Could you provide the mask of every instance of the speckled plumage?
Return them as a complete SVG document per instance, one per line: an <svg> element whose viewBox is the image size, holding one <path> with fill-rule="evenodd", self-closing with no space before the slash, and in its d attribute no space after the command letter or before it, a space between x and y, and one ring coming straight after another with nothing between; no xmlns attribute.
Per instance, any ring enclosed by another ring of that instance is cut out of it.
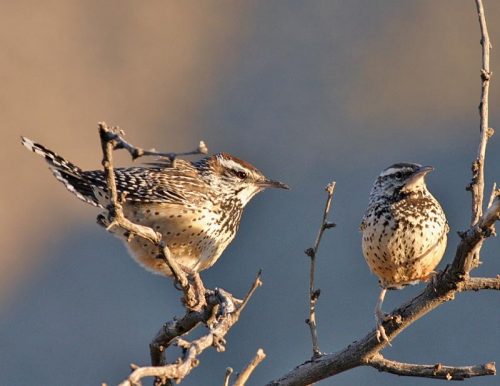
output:
<svg viewBox="0 0 500 386"><path fill-rule="evenodd" d="M423 280L427 279L442 258L446 247L448 227L444 212L438 202L427 189L424 179L430 168L424 168L416 164L395 164L384 170L377 179L370 194L369 205L362 221L361 228L363 234L362 243L363 254L370 268L379 278L381 286L388 289L397 288Z"/></svg>
<svg viewBox="0 0 500 386"><path fill-rule="evenodd" d="M387 289L399 289L407 285L428 280L444 254L449 230L445 215L440 205L428 190L425 183L425 175L434 168L411 163L397 163L383 170L376 180L370 193L368 206L361 224L363 253L370 268L378 277L381 290L375 309L375 317L377 324L377 340L381 338L388 342L383 323L382 305Z"/></svg>
<svg viewBox="0 0 500 386"><path fill-rule="evenodd" d="M254 195L268 187L287 188L285 184L267 179L261 172L247 162L225 153L219 153L192 163L178 158L173 164L167 160L154 163L147 167L115 168L117 191L126 195L123 207L125 216L136 223L150 227L162 234L162 240L166 243L177 262L189 270L198 272L213 265L237 233L244 207ZM56 178L80 199L90 204L106 209L108 202L106 183L103 171L84 171L43 146L23 137L22 142L28 149L44 157ZM157 258L157 249L153 244L138 237L132 237L121 229L114 233L125 242L136 261L153 272L170 276L171 272L163 260Z"/></svg>

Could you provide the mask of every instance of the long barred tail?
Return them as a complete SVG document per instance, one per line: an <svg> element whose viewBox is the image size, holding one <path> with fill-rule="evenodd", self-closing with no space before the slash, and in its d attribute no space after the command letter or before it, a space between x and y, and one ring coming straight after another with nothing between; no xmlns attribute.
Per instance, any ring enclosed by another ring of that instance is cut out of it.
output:
<svg viewBox="0 0 500 386"><path fill-rule="evenodd" d="M100 182L90 178L89 174L95 174L98 178L97 174L103 172L83 172L80 168L43 146L25 137L21 137L21 141L24 146L35 153L43 156L49 165L52 172L57 179L63 183L68 190L74 194L81 200L95 206L104 207L95 194L101 194L100 190L97 185L103 185Z"/></svg>

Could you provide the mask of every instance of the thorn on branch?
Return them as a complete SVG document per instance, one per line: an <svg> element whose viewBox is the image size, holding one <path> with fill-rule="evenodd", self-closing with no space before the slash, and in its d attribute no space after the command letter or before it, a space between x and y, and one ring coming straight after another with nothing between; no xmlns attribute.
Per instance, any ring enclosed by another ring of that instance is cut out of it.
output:
<svg viewBox="0 0 500 386"><path fill-rule="evenodd" d="M481 78L483 82L489 81L491 79L492 73L491 71L486 71L485 69L481 69Z"/></svg>
<svg viewBox="0 0 500 386"><path fill-rule="evenodd" d="M328 229L336 227L336 224L332 222L327 222L323 225L324 229Z"/></svg>

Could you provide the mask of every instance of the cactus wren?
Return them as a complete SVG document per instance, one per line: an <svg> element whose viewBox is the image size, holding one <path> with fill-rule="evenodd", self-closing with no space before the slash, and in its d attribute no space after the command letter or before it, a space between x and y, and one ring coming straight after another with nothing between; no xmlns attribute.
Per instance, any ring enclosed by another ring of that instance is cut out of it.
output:
<svg viewBox="0 0 500 386"><path fill-rule="evenodd" d="M124 215L133 222L150 227L161 234L172 255L181 266L192 272L199 272L212 266L236 235L245 205L258 193L266 188L280 188L289 189L287 185L267 178L251 164L226 153L219 153L192 163L178 158L174 163L162 160L147 167L118 168L114 170L118 193L125 193L125 201L123 205ZM103 171L84 171L45 147L22 136L22 144L30 150L44 157L55 177L65 185L67 189L83 201L98 207L106 208L109 203L106 182ZM157 248L149 241L137 237L133 237L121 230L114 234L125 242L135 260L149 271L168 276L172 274L166 263L157 257Z"/></svg>
<svg viewBox="0 0 500 386"><path fill-rule="evenodd" d="M440 261L445 251L449 229L445 215L439 203L428 190L424 178L434 168L411 163L397 163L382 171L375 182L369 196L369 204L361 224L363 253L371 271L377 275L382 289L375 310L377 325L377 338L388 340L382 325L383 317L381 307L387 289L400 289L405 286L427 280L432 277L434 269Z"/></svg>

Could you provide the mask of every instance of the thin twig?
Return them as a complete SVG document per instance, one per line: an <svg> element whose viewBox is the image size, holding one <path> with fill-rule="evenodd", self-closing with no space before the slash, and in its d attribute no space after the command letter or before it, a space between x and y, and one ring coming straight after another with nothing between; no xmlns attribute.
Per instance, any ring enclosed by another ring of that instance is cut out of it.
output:
<svg viewBox="0 0 500 386"><path fill-rule="evenodd" d="M233 372L233 369L231 367L227 367L226 370L224 380L223 386L229 386L230 378Z"/></svg>
<svg viewBox="0 0 500 386"><path fill-rule="evenodd" d="M496 181L493 185L491 195L490 193L490 197L487 208L490 208L494 201L496 197L500 195L500 189L497 189L497 186Z"/></svg>
<svg viewBox="0 0 500 386"><path fill-rule="evenodd" d="M108 207L108 221L106 225L108 230L114 226L118 226L130 232L154 243L159 243L161 239L161 235L148 227L135 224L126 219L123 213L122 206L118 196L114 172L112 151L113 153L113 143L108 139L107 134L110 130L101 124L99 124L99 131L103 155L102 165L103 165L105 176L110 197L110 203Z"/></svg>
<svg viewBox="0 0 500 386"><path fill-rule="evenodd" d="M464 280L469 274L471 270L477 266L473 262L485 239L491 236L495 233L494 228L495 222L500 219L500 195L496 195L491 201L491 205L486 210L476 224L465 232L460 233L462 239L457 248L454 259L448 272L449 276L454 276L457 281Z"/></svg>
<svg viewBox="0 0 500 386"><path fill-rule="evenodd" d="M366 364L383 372L387 372L401 376L423 377L428 378L450 380L463 380L469 378L480 376L492 375L496 374L495 364L490 362L486 364L473 366L459 367L445 366L440 363L433 365L428 365L404 363L391 360L384 358L381 354L377 354Z"/></svg>
<svg viewBox="0 0 500 386"><path fill-rule="evenodd" d="M473 176L470 188L472 195L472 208L471 225L475 225L483 213L484 187L484 164L486 148L488 140L493 134L493 130L489 128L489 117L488 112L489 104L489 87L492 74L490 70L490 53L491 45L487 27L484 8L481 0L475 0L478 16L481 33L482 59L481 78L481 101L479 105L480 123L480 141L476 159L472 165Z"/></svg>
<svg viewBox="0 0 500 386"><path fill-rule="evenodd" d="M307 249L305 252L310 258L310 269L309 292L309 316L306 322L309 325L311 334L313 357L321 355L317 333L316 316L315 312L316 310L316 305L321 292L319 288L315 289L316 256L324 231L335 226L335 224L327 221L335 188L336 182L334 181L326 185L327 197L325 207L323 213L322 222L313 247Z"/></svg>
<svg viewBox="0 0 500 386"><path fill-rule="evenodd" d="M253 283L251 287L245 296L243 300L237 310L238 315L240 314L247 305L249 301L257 289L259 287L263 284L261 278L262 274L262 270L259 270Z"/></svg>
<svg viewBox="0 0 500 386"><path fill-rule="evenodd" d="M123 137L125 131L117 129L113 132L109 134L110 138L114 143L114 150L123 149L127 150L130 154L133 160L143 156L154 156L167 158L173 162L176 158L180 156L199 155L208 153L208 149L204 141L200 141L198 147L194 150L186 152L181 152L177 153L169 152L167 153L163 152L159 152L155 149L151 149L147 150L133 145L126 141ZM107 126L104 122L100 122L99 125Z"/></svg>
<svg viewBox="0 0 500 386"><path fill-rule="evenodd" d="M261 348L257 351L256 355L243 371L238 375L238 377L234 383L233 386L244 386L248 380L252 373L259 364L265 359L266 355L263 350Z"/></svg>
<svg viewBox="0 0 500 386"><path fill-rule="evenodd" d="M157 246L160 258L162 258L170 269L173 275L175 280L180 286L184 293L186 305L191 308L200 308L203 306L202 299L203 296L196 292L195 286L191 285L189 278L193 281L197 281L196 273L186 274L172 256L168 248L162 241L162 235L148 227L133 223L126 218L123 213L122 200L118 195L115 179L112 154L117 145L122 139L119 133L124 133L118 128L109 128L104 122L100 122L98 126L103 154L103 159L102 164L104 168L105 176L110 196L110 203L108 207L108 217L104 224L108 230L117 226L135 235L150 241ZM99 222L103 223L102 217Z"/></svg>
<svg viewBox="0 0 500 386"><path fill-rule="evenodd" d="M491 290L500 290L500 275L495 278L485 278L479 277L469 278L462 283L462 287L464 291L468 291Z"/></svg>

